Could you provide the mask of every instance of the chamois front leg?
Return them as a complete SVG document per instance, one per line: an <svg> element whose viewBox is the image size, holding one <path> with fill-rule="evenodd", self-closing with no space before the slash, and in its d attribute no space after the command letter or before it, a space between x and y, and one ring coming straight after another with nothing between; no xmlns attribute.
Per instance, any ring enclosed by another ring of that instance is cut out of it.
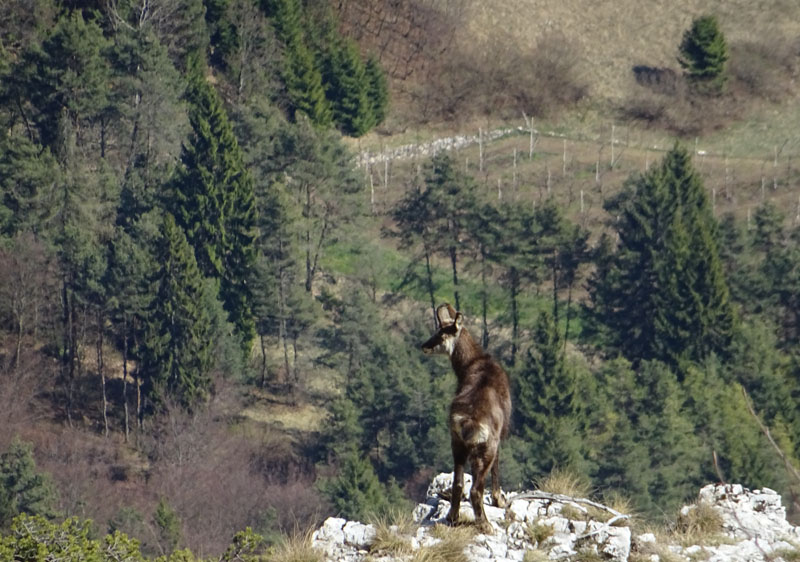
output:
<svg viewBox="0 0 800 562"><path fill-rule="evenodd" d="M463 492L463 487L464 469L467 458L466 452L457 444L453 442L453 451L454 463L453 480L451 492L451 506L446 518L447 522L455 526L459 521L460 504Z"/></svg>

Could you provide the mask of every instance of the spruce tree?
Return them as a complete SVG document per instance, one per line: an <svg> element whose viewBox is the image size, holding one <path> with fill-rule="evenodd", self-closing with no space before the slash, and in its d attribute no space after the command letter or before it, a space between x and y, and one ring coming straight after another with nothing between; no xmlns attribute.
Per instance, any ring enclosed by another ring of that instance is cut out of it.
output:
<svg viewBox="0 0 800 562"><path fill-rule="evenodd" d="M375 125L380 125L385 119L389 104L389 90L385 73L377 57L373 55L369 55L365 64L365 72L369 85L368 94L371 104Z"/></svg>
<svg viewBox="0 0 800 562"><path fill-rule="evenodd" d="M204 305L207 287L198 268L192 251L183 232L169 213L163 219L162 238L157 242L154 259L160 267L153 280L155 297L148 312L140 367L147 390L154 401L159 402L167 394L173 397L186 407L192 407L205 397L210 385L208 374L212 361L210 352L212 343L209 317Z"/></svg>
<svg viewBox="0 0 800 562"><path fill-rule="evenodd" d="M253 181L244 164L242 153L219 96L205 78L204 71L205 67L198 55L190 60L189 81L186 97L190 104L189 112L193 133L183 147L181 159L166 206L174 215L177 223L185 232L203 275L220 281L220 297L241 341L244 350L249 351L255 331L251 308L252 299L247 281L251 276L255 259L254 246L256 222Z"/></svg>
<svg viewBox="0 0 800 562"><path fill-rule="evenodd" d="M619 235L619 245L600 261L590 288L595 314L612 344L631 360L658 359L674 364L687 360L698 361L712 353L724 353L735 329L735 318L717 246L717 228L701 181L693 169L687 152L676 145L665 157L659 166L632 180L618 197L606 206L618 219L613 225Z"/></svg>
<svg viewBox="0 0 800 562"><path fill-rule="evenodd" d="M354 137L360 137L370 130L376 123L372 100L370 98L370 85L363 61L354 42L336 36L327 49L324 74L326 95L332 106L334 121L344 134Z"/></svg>
<svg viewBox="0 0 800 562"><path fill-rule="evenodd" d="M289 117L292 119L296 110L305 113L315 125L325 127L330 125L332 117L330 106L325 94L321 72L315 60L304 25L305 12L300 0L265 0L264 5L267 14L271 19L278 38L284 46L282 71L282 75L286 90Z"/></svg>
<svg viewBox="0 0 800 562"><path fill-rule="evenodd" d="M517 389L515 427L528 448L527 467L529 477L540 476L557 467L570 467L576 470L581 463L578 436L578 416L581 410L576 373L565 361L564 348L553 317L549 310L540 314L534 329L532 348L528 350L526 360L514 377Z"/></svg>
<svg viewBox="0 0 800 562"><path fill-rule="evenodd" d="M17 436L11 443L8 449L0 455L0 529L7 528L15 516L21 513L36 515L52 518L56 516L56 512L54 508L56 496L52 483L48 475L37 472L33 455L33 448L31 444L21 441Z"/></svg>
<svg viewBox="0 0 800 562"><path fill-rule="evenodd" d="M323 485L323 490L333 506L341 516L353 520L364 520L373 515L388 511L389 503L385 489L378 479L369 460L356 450L350 450L342 456L338 476Z"/></svg>
<svg viewBox="0 0 800 562"><path fill-rule="evenodd" d="M678 60L690 82L701 91L705 93L719 94L722 90L727 79L726 64L728 57L726 42L716 19L713 15L705 15L693 20L691 28L685 32L680 46L680 53Z"/></svg>

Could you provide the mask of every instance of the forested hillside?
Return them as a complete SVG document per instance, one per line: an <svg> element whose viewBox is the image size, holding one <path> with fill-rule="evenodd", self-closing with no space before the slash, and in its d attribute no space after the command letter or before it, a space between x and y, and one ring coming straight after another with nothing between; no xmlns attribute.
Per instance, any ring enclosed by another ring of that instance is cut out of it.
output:
<svg viewBox="0 0 800 562"><path fill-rule="evenodd" d="M89 538L123 532L141 543L116 538L102 548L143 556L235 558L260 535L268 545L331 514L366 520L405 499L418 500L431 475L451 468L446 413L455 381L445 358L423 357L418 345L432 333L434 307L447 300L466 315L468 330L508 369L513 388L512 435L502 447L501 472L505 489L527 487L554 471L568 473L604 496L625 495L643 518L665 520L703 484L720 480L776 489L789 499L798 485L787 468L800 460L800 219L792 139L764 155L705 155L697 143L734 144L735 130L766 110L791 117L800 53L791 26L781 26L775 58L745 46L741 24L731 43L724 38L731 15L669 20L683 30L674 43L674 68L660 61L627 60L629 79L613 97L599 93L566 29L545 32L533 49L485 51L482 58L458 49L486 15L472 3L296 0L29 0L5 3L0 18L0 529L0 555L68 535L78 548L101 549ZM522 118L527 126L497 141L506 154L492 159L483 137L473 147L368 163L355 150L378 152L439 130ZM593 143L567 125L611 115L611 141ZM540 135L533 121L561 125L563 137ZM661 146L630 141L631 129L644 138L668 138Z"/></svg>

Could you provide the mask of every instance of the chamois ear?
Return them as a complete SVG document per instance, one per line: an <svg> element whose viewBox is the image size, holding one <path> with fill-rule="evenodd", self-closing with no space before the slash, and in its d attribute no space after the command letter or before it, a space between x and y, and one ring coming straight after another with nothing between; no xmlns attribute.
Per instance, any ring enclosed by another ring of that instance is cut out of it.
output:
<svg viewBox="0 0 800 562"><path fill-rule="evenodd" d="M449 304L446 303L439 306L436 311L437 317L440 327L451 325L454 321L455 312Z"/></svg>
<svg viewBox="0 0 800 562"><path fill-rule="evenodd" d="M460 313L456 313L454 321L454 323L457 329L460 330L462 326L464 318L462 314L459 312Z"/></svg>

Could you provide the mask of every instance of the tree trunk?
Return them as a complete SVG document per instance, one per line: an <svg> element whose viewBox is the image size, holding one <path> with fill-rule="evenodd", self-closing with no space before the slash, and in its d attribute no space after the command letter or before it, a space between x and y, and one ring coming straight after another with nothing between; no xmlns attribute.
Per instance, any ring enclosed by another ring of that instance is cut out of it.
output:
<svg viewBox="0 0 800 562"><path fill-rule="evenodd" d="M518 338L519 318L517 302L519 280L517 270L512 268L511 275L511 300L512 322L512 335L511 356L510 365L515 365L516 356L518 348Z"/></svg>
<svg viewBox="0 0 800 562"><path fill-rule="evenodd" d="M456 311L460 311L460 303L458 287L457 260L457 249L455 245L450 247L450 255L452 267L454 288L454 292L455 306Z"/></svg>
<svg viewBox="0 0 800 562"><path fill-rule="evenodd" d="M430 255L426 247L425 252L425 256L427 280L427 285L430 301L434 326L434 330L437 322L436 317L436 304L435 299L434 286L432 274L432 269L430 259Z"/></svg>
<svg viewBox="0 0 800 562"><path fill-rule="evenodd" d="M63 340L62 359L61 364L63 382L65 386L65 412L69 426L73 427L72 418L72 395L75 364L74 355L74 312L72 308L67 279L62 279L62 318Z"/></svg>
<svg viewBox="0 0 800 562"><path fill-rule="evenodd" d="M260 388L264 389L266 384L267 368L267 363L266 348L264 334L260 334L259 337L262 356L261 375L260 384Z"/></svg>
<svg viewBox="0 0 800 562"><path fill-rule="evenodd" d="M558 287L558 252L559 251L555 250L553 256L552 276L553 286L553 306L554 320L557 326L559 319Z"/></svg>
<svg viewBox="0 0 800 562"><path fill-rule="evenodd" d="M21 345L23 334L23 326L22 315L20 312L17 316L17 329L15 350L13 363L13 367L14 371L18 370L20 362L21 349Z"/></svg>
<svg viewBox="0 0 800 562"><path fill-rule="evenodd" d="M486 259L485 248L482 244L480 249L481 263L481 272L482 294L482 345L485 350L488 350L489 342L489 337L487 317L488 297L487 283L486 280Z"/></svg>
<svg viewBox="0 0 800 562"><path fill-rule="evenodd" d="M98 310L97 315L97 327L98 331L96 348L98 373L100 374L101 382L102 404L102 408L104 428L104 436L109 436L108 411L108 404L106 390L106 381L104 369L103 340L104 331L103 326L103 316L102 311Z"/></svg>
<svg viewBox="0 0 800 562"><path fill-rule="evenodd" d="M569 337L570 319L570 313L572 298L573 286L574 284L571 280L568 286L567 303L566 302L565 320L564 347L566 349L567 342Z"/></svg>
<svg viewBox="0 0 800 562"><path fill-rule="evenodd" d="M129 425L129 413L127 391L127 381L128 371L127 367L128 357L128 348L127 317L123 317L123 348L122 352L123 358L123 386L122 391L123 397L124 419L124 426L125 442L129 443L129 434L130 430Z"/></svg>

